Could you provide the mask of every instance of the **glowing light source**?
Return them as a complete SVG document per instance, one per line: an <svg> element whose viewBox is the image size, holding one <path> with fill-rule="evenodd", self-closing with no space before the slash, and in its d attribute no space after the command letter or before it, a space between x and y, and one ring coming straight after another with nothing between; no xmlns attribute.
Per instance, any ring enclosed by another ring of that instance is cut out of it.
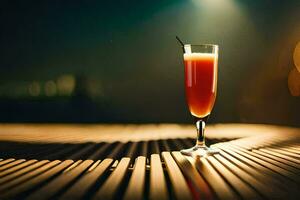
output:
<svg viewBox="0 0 300 200"><path fill-rule="evenodd" d="M28 88L28 91L31 96L38 96L40 95L41 87L40 89L40 84L37 82L35 81L31 83Z"/></svg>
<svg viewBox="0 0 300 200"><path fill-rule="evenodd" d="M72 75L64 75L60 77L57 80L57 85L58 93L61 95L71 95L73 92L75 88L76 81L74 76Z"/></svg>
<svg viewBox="0 0 300 200"><path fill-rule="evenodd" d="M290 92L292 96L300 96L300 72L295 68L293 68L290 72L288 76L288 85Z"/></svg>
<svg viewBox="0 0 300 200"><path fill-rule="evenodd" d="M45 95L48 96L52 96L56 95L57 90L56 85L57 84L53 81L47 81L45 85Z"/></svg>
<svg viewBox="0 0 300 200"><path fill-rule="evenodd" d="M293 54L294 65L295 65L299 73L300 71L300 41L299 41L296 46Z"/></svg>

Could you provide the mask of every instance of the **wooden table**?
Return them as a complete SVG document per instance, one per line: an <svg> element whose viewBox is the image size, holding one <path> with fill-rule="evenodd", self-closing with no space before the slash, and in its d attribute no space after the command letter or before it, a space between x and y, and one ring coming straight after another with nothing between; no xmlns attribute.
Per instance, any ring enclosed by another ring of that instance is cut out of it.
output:
<svg viewBox="0 0 300 200"><path fill-rule="evenodd" d="M128 125L70 125L0 124L0 199L148 199L299 199L300 195L300 129L296 128L265 125L233 124L218 124L208 126L207 131L208 142L222 151L217 155L199 158L186 157L178 153L180 149L190 147L194 144L195 131L193 126L173 124Z"/></svg>

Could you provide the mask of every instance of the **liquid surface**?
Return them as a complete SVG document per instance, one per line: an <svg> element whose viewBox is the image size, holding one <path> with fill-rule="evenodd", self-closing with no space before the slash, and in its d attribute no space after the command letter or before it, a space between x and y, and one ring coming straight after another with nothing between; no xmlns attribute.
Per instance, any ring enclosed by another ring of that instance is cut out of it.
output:
<svg viewBox="0 0 300 200"><path fill-rule="evenodd" d="M215 54L203 53L191 53L187 54L184 54L185 74L185 81L186 97L189 109L192 115L196 117L201 118L205 117L209 115L213 107L215 100L216 96L217 76L217 58Z"/></svg>

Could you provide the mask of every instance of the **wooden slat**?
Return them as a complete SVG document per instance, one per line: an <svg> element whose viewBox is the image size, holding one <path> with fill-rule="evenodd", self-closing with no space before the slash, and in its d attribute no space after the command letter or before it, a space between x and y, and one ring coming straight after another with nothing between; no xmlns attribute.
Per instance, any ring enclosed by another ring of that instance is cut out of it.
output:
<svg viewBox="0 0 300 200"><path fill-rule="evenodd" d="M92 153L87 156L87 159L92 160L96 160L103 159L99 157L102 156L105 151L107 150L110 145L110 143L100 142L102 143L97 143L97 149L96 147L94 151L92 151Z"/></svg>
<svg viewBox="0 0 300 200"><path fill-rule="evenodd" d="M290 180L277 173L263 165L254 161L250 159L244 155L239 154L230 149L228 146L217 146L220 148L224 151L233 156L239 160L245 163L252 168L258 173L255 174L259 174L261 175L263 174L262 178L266 180L267 181L271 179L272 179L272 182L277 183L275 184L282 186L280 187L286 190L288 189L286 185L291 184ZM282 184L282 183L286 183L287 184Z"/></svg>
<svg viewBox="0 0 300 200"><path fill-rule="evenodd" d="M138 143L137 142L133 142L132 144L131 142L127 152L126 153L125 157L129 157L132 158L135 154L137 151Z"/></svg>
<svg viewBox="0 0 300 200"><path fill-rule="evenodd" d="M162 140L160 141L162 145L161 147L163 148L163 151L167 151L170 152L171 150L170 146L169 145L166 140Z"/></svg>
<svg viewBox="0 0 300 200"><path fill-rule="evenodd" d="M92 154L87 157L92 160L96 160L103 159L101 158L105 156L104 155L105 151L107 151L111 144L110 143L106 143L103 145L92 153Z"/></svg>
<svg viewBox="0 0 300 200"><path fill-rule="evenodd" d="M149 199L152 200L166 200L168 199L167 192L167 188L163 170L161 160L159 154L153 154L151 155L150 168L150 184Z"/></svg>
<svg viewBox="0 0 300 200"><path fill-rule="evenodd" d="M6 164L15 160L14 158L9 158L11 159L7 159L0 161L0 166L2 166Z"/></svg>
<svg viewBox="0 0 300 200"><path fill-rule="evenodd" d="M34 170L50 162L49 160L43 160L38 162L37 162L31 165L21 169L15 172L10 174L3 177L1 177L0 181L0 185L5 183L10 184L10 181L13 180L13 182L17 182L14 180L19 180L20 176L22 180L22 175L29 173L30 175L30 171ZM1 189L1 185L0 187Z"/></svg>
<svg viewBox="0 0 300 200"><path fill-rule="evenodd" d="M239 199L239 198L230 187L224 180L211 165L204 156L200 158L192 159L189 158L190 162L196 167L198 171L207 182L214 191L220 200L221 199L230 200L235 199Z"/></svg>
<svg viewBox="0 0 300 200"><path fill-rule="evenodd" d="M64 145L60 144L58 145L44 144L42 149L35 150L34 152L31 152L30 157L33 158L47 159L51 159L50 156L51 154L55 154L55 152L59 152L66 148ZM24 152L24 149L23 150Z"/></svg>
<svg viewBox="0 0 300 200"><path fill-rule="evenodd" d="M197 191L198 192L197 199L212 199L215 197L214 196L211 190L208 185L204 180L195 167L187 160L185 156L184 156L179 152L177 151L172 152L172 154L174 157L177 163L181 169L184 175L194 184L195 188Z"/></svg>
<svg viewBox="0 0 300 200"><path fill-rule="evenodd" d="M151 142L152 146L151 144L152 147L151 147L153 154L159 154L160 153L158 141L156 140Z"/></svg>
<svg viewBox="0 0 300 200"><path fill-rule="evenodd" d="M190 190L189 190L188 186L180 169L172 157L170 153L171 152L163 152L162 155L163 158L169 175L173 190L174 190L175 198L179 200L190 199L192 199L192 195Z"/></svg>
<svg viewBox="0 0 300 200"><path fill-rule="evenodd" d="M6 175L21 169L22 168L32 164L38 161L36 160L30 160L26 161L20 164L7 169L8 170L1 171L0 173L0 177L2 177Z"/></svg>
<svg viewBox="0 0 300 200"><path fill-rule="evenodd" d="M283 153L282 154L296 158L298 158L299 160L300 156L300 155L296 153L294 153L287 151L283 148L281 149L272 149L275 151L279 153Z"/></svg>
<svg viewBox="0 0 300 200"><path fill-rule="evenodd" d="M288 178L297 182L299 182L299 176L295 173L292 171L295 169L293 169L287 165L284 164L260 155L253 152L250 152L246 150L239 148L235 150L236 152L241 154L246 155L253 160L255 160L260 163L274 171ZM233 148L232 145L231 148Z"/></svg>
<svg viewBox="0 0 300 200"><path fill-rule="evenodd" d="M78 150L79 147L76 145L70 145L72 146L67 146L64 148L57 150L59 151L54 151L44 156L44 158L49 160L58 159L63 159L61 158L65 159L68 155L73 154L70 152L73 152L77 150Z"/></svg>
<svg viewBox="0 0 300 200"><path fill-rule="evenodd" d="M98 145L94 143L90 144L89 144L83 148L82 148L78 151L67 157L70 159L76 160L81 158L81 156L82 156L88 152L90 151Z"/></svg>
<svg viewBox="0 0 300 200"><path fill-rule="evenodd" d="M66 199L73 199L73 200L77 199L81 199L86 195L88 191L104 173L108 170L114 160L108 158L97 164L97 162L91 166L89 170L85 172L83 176L63 194L60 198L61 200Z"/></svg>
<svg viewBox="0 0 300 200"><path fill-rule="evenodd" d="M148 151L148 142L144 141L145 142L142 142L140 154L142 156L147 157Z"/></svg>
<svg viewBox="0 0 300 200"><path fill-rule="evenodd" d="M239 149L234 148L231 146L225 146L227 147L223 149L226 151L226 149L230 149L234 151L234 152L239 154L251 160L268 169L274 172L274 173L271 175L276 176L280 175L285 178L290 178L284 174L288 174L290 173L286 170L270 163L260 159L252 155L247 152L247 153L244 152L239 150Z"/></svg>
<svg viewBox="0 0 300 200"><path fill-rule="evenodd" d="M130 158L122 158L122 159L117 166L113 172L104 183L102 187L100 187L93 198L94 199L113 199L123 180L125 176L128 169L128 167L130 163Z"/></svg>
<svg viewBox="0 0 300 200"><path fill-rule="evenodd" d="M283 149L289 151L293 153L300 154L300 149L298 149L293 146L288 146Z"/></svg>
<svg viewBox="0 0 300 200"><path fill-rule="evenodd" d="M26 198L30 199L49 199L52 197L60 190L75 179L89 167L93 162L92 160L85 160L78 165L70 169L68 168L61 174L46 185L35 192L31 194Z"/></svg>
<svg viewBox="0 0 300 200"><path fill-rule="evenodd" d="M288 165L288 162L290 161L283 160L274 156L273 157L267 154L254 149L255 150L249 151L244 149L244 148L234 146L237 148L241 151L251 155L260 159L267 162L272 163L272 164L284 169L292 173L294 173L294 176L299 176L297 175L298 171L295 167ZM291 176L293 176L292 174Z"/></svg>
<svg viewBox="0 0 300 200"><path fill-rule="evenodd" d="M298 165L296 166L300 166L300 160L298 159L296 159L286 155L273 151L271 150L273 149L267 148L265 149L259 149L259 151L265 152L272 155L282 158L285 160L287 160L296 164Z"/></svg>
<svg viewBox="0 0 300 200"><path fill-rule="evenodd" d="M140 200L145 198L143 196L145 184L145 179L146 161L146 157L142 156L139 156L136 160L132 174L124 197L125 200Z"/></svg>
<svg viewBox="0 0 300 200"><path fill-rule="evenodd" d="M282 183L264 173L263 174L261 170L258 170L254 168L249 165L244 163L227 153L222 150L221 149L220 154L221 155L228 160L227 166L228 165L233 164L245 172L254 179L261 183L259 183L255 185L251 183L252 187L259 188L259 191L265 191L272 190L269 192L263 192L263 194L267 196L271 195L276 197L277 196L278 196L283 192ZM247 174L244 179L249 182L253 180L247 178ZM235 173L240 174L242 173L236 173L240 170L232 170ZM229 167L229 169L236 169L233 167ZM262 182L264 186L260 187ZM267 188L263 187L265 186L269 186ZM226 162L223 160L222 158L222 162ZM276 186L276 183L278 187L274 187Z"/></svg>
<svg viewBox="0 0 300 200"><path fill-rule="evenodd" d="M173 151L177 151L185 148L184 144L182 143L180 139L173 139L171 140L175 148L175 150Z"/></svg>
<svg viewBox="0 0 300 200"><path fill-rule="evenodd" d="M25 161L25 159L18 159L20 160L15 160L4 165L0 167L0 172L12 167L21 163Z"/></svg>
<svg viewBox="0 0 300 200"><path fill-rule="evenodd" d="M242 181L241 180L241 179L232 173L223 165L213 156L208 156L207 158L209 161L214 167L226 180L239 194L243 199L262 199L254 190Z"/></svg>
<svg viewBox="0 0 300 200"><path fill-rule="evenodd" d="M276 161L282 163L283 163L291 167L296 168L291 171L298 173L296 172L300 172L299 169L300 171L300 165L296 163L291 161L288 159L284 159L278 156L275 156L274 154L266 152L259 150L255 150L251 151L253 152L260 155Z"/></svg>
<svg viewBox="0 0 300 200"><path fill-rule="evenodd" d="M74 162L71 160L66 160L57 165L56 165L57 163L56 161L55 164L56 166L44 172L45 173L41 173L37 176L35 176L22 184L20 184L17 186L5 191L4 190L2 194L0 194L0 198L1 196L4 198L12 198L19 194L28 190L51 178L52 177L63 170L65 168L72 164ZM42 168L46 166L41 167ZM32 172L31 175L33 174Z"/></svg>
<svg viewBox="0 0 300 200"><path fill-rule="evenodd" d="M300 152L300 144L296 145L298 144L292 144L292 145L288 147L291 149L293 149L297 151L298 152Z"/></svg>
<svg viewBox="0 0 300 200"><path fill-rule="evenodd" d="M124 143L118 142L117 141L116 145L115 145L113 150L111 151L109 155L107 155L107 158L117 159L121 156L119 156L122 149L125 145Z"/></svg>
<svg viewBox="0 0 300 200"><path fill-rule="evenodd" d="M215 158L219 161L225 166L233 173L242 180L247 183L248 183L248 185L255 189L258 193L259 192L262 197L271 199L278 198L284 198L282 191L278 190L274 191L274 190L270 185L266 185L264 181L260 181L251 175L239 168L239 164L238 166L236 166L222 156L220 155L215 155Z"/></svg>

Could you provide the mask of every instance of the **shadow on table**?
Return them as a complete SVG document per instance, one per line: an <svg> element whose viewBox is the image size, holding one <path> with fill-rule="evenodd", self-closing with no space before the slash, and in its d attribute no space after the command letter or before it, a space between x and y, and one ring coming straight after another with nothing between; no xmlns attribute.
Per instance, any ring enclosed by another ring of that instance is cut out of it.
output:
<svg viewBox="0 0 300 200"><path fill-rule="evenodd" d="M106 158L121 159L119 158L126 157L135 158L139 156L145 156L149 158L151 154L159 153L165 151L174 151L186 148L191 148L194 144L194 139L190 138L184 139L176 139L156 140L133 142L114 142L110 143L106 142L94 143L95 142L77 143L34 143L24 142L4 141L0 141L0 158L5 159L9 158L22 159L35 159L40 160L44 159L49 160L66 160L64 159L81 160L89 159L96 160ZM225 139L207 139L207 144L209 145L220 142L229 141Z"/></svg>

